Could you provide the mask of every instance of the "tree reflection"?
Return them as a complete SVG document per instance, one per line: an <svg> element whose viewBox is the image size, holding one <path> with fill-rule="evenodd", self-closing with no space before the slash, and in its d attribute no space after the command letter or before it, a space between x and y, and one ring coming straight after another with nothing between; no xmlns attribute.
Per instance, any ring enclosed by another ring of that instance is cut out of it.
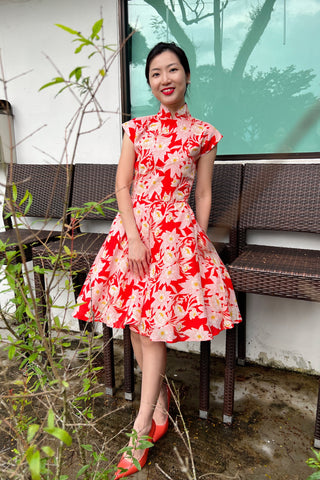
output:
<svg viewBox="0 0 320 480"><path fill-rule="evenodd" d="M153 26L155 37L160 34L159 40L163 40L163 27L168 28L172 37L188 54L192 75L192 98L200 99L193 107L199 117L217 125L225 137L220 153L238 154L243 153L274 153L281 147L281 151L292 152L295 146L295 139L287 135L293 129L303 114L317 103L317 98L308 90L316 74L310 69L298 71L293 64L281 69L272 66L268 72L258 71L256 67L246 70L250 56L261 39L267 26L270 21L276 0L265 0L263 4L251 9L248 13L250 17L250 25L237 54L232 68L226 69L223 65L223 57L221 23L221 16L227 14L229 1L213 0L211 13L205 10L203 1L193 1L180 0L176 2L145 0L156 12ZM197 49L188 34L187 25L203 22L208 16L212 16L214 21L214 37L213 39L214 65L210 64L197 66ZM317 145L319 139L314 124L307 142L299 144L299 151L308 151L311 145ZM147 46L145 41L144 51L140 58L144 60L147 53ZM182 24L178 22L177 18L182 18Z"/></svg>

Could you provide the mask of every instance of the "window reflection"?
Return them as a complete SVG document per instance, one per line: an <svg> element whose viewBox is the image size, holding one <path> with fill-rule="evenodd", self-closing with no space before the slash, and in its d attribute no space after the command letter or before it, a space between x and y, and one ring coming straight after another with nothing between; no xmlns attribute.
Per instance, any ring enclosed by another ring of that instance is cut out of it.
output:
<svg viewBox="0 0 320 480"><path fill-rule="evenodd" d="M308 152L319 151L320 138L319 105L320 62L318 48L319 44L320 4L318 0L217 0L206 1L192 0L128 0L130 27L137 30L132 39L132 55L130 68L132 117L157 112L158 106L149 91L144 76L144 62L149 49L159 41L174 41L186 50L190 62L192 83L187 101L192 114L215 125L225 136L219 147L219 154L240 154L290 152ZM308 125L303 120L309 115Z"/></svg>

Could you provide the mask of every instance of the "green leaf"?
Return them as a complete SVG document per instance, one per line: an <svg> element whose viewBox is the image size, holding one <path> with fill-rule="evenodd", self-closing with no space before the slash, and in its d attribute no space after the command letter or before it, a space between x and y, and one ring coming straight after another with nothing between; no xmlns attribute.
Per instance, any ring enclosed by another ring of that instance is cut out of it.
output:
<svg viewBox="0 0 320 480"><path fill-rule="evenodd" d="M34 272L41 274L43 274L47 271L45 269L37 265L34 265L33 270L34 268Z"/></svg>
<svg viewBox="0 0 320 480"><path fill-rule="evenodd" d="M21 386L25 385L24 384L24 381L20 380L16 380L15 382L14 380L14 385Z"/></svg>
<svg viewBox="0 0 320 480"><path fill-rule="evenodd" d="M19 206L21 206L27 199L29 195L29 193L27 189L25 193L25 194L21 201L20 200Z"/></svg>
<svg viewBox="0 0 320 480"><path fill-rule="evenodd" d="M53 319L55 326L60 329L61 327L61 322L58 316L55 316Z"/></svg>
<svg viewBox="0 0 320 480"><path fill-rule="evenodd" d="M24 215L28 215L27 214L32 204L33 198L30 192L28 192L29 196L28 194L28 202L26 207L24 211Z"/></svg>
<svg viewBox="0 0 320 480"><path fill-rule="evenodd" d="M37 351L35 352L29 356L29 363L30 363L34 362L37 358L38 357L38 353ZM40 373L42 373L41 371Z"/></svg>
<svg viewBox="0 0 320 480"><path fill-rule="evenodd" d="M139 472L141 470L141 466L138 460L134 457L132 457L132 461L133 463L136 467Z"/></svg>
<svg viewBox="0 0 320 480"><path fill-rule="evenodd" d="M49 385L52 386L57 384L58 382L59 381L55 379L55 380L49 382Z"/></svg>
<svg viewBox="0 0 320 480"><path fill-rule="evenodd" d="M153 443L151 441L147 440L139 440L138 446L135 448L140 449L144 449L149 448L153 446Z"/></svg>
<svg viewBox="0 0 320 480"><path fill-rule="evenodd" d="M90 38L93 40L97 36L101 29L103 24L103 19L101 19L96 22L95 23L92 28L92 33ZM99 39L98 37L97 39Z"/></svg>
<svg viewBox="0 0 320 480"><path fill-rule="evenodd" d="M76 476L76 478L80 477L82 475L88 470L89 466L90 465L84 465L78 472Z"/></svg>
<svg viewBox="0 0 320 480"><path fill-rule="evenodd" d="M91 395L92 398L96 398L101 396L105 394L102 392L98 392Z"/></svg>
<svg viewBox="0 0 320 480"><path fill-rule="evenodd" d="M34 437L35 435L38 431L40 427L38 424L33 424L29 426L27 436L27 441L30 443Z"/></svg>
<svg viewBox="0 0 320 480"><path fill-rule="evenodd" d="M103 48L113 52L117 51L116 50L116 49L111 47L108 45L104 46Z"/></svg>
<svg viewBox="0 0 320 480"><path fill-rule="evenodd" d="M26 304L25 309L26 313L28 316L29 317L33 320L35 319L34 314L31 312L29 304Z"/></svg>
<svg viewBox="0 0 320 480"><path fill-rule="evenodd" d="M40 87L39 91L40 91L51 86L56 85L60 83L66 82L65 81L65 79L61 77L56 77L50 82Z"/></svg>
<svg viewBox="0 0 320 480"><path fill-rule="evenodd" d="M79 81L82 75L82 69L87 67L83 66L80 66L82 67L77 67L70 73L69 78L70 80L73 76L75 77L77 82Z"/></svg>
<svg viewBox="0 0 320 480"><path fill-rule="evenodd" d="M307 478L307 480L319 480L320 478L320 471L313 473L312 475Z"/></svg>
<svg viewBox="0 0 320 480"><path fill-rule="evenodd" d="M79 32L75 30L61 24L54 24L58 27L64 30L69 33L74 35L78 35L79 33Z"/></svg>
<svg viewBox="0 0 320 480"><path fill-rule="evenodd" d="M64 245L64 248L63 246L65 253L66 251L67 255L71 256L72 254L70 248L68 246Z"/></svg>
<svg viewBox="0 0 320 480"><path fill-rule="evenodd" d="M55 416L53 410L50 408L48 412L48 418L47 423L49 428L54 428L55 420Z"/></svg>
<svg viewBox="0 0 320 480"><path fill-rule="evenodd" d="M81 446L84 450L88 451L93 452L93 446L89 444L82 444Z"/></svg>
<svg viewBox="0 0 320 480"><path fill-rule="evenodd" d="M55 456L55 452L54 451L51 447L47 446L43 446L42 449L42 450L45 454L45 455L49 457L53 457Z"/></svg>
<svg viewBox="0 0 320 480"><path fill-rule="evenodd" d="M17 200L17 188L15 184L13 182L12 187L12 198L14 202Z"/></svg>
<svg viewBox="0 0 320 480"><path fill-rule="evenodd" d="M81 52L84 46L88 45L87 44L85 41L84 43L82 43L75 49L74 53L76 54Z"/></svg>
<svg viewBox="0 0 320 480"><path fill-rule="evenodd" d="M34 447L30 447L27 451L26 454L27 462L28 462L32 480L41 480L40 472L41 468L41 461L39 449L34 451Z"/></svg>
<svg viewBox="0 0 320 480"><path fill-rule="evenodd" d="M105 215L101 206L102 205L97 205L95 208L98 213L102 215Z"/></svg>
<svg viewBox="0 0 320 480"><path fill-rule="evenodd" d="M58 439L64 443L68 446L70 446L72 443L72 439L70 435L65 430L55 427L53 428L44 428L44 431L49 434L53 436Z"/></svg>
<svg viewBox="0 0 320 480"><path fill-rule="evenodd" d="M11 345L8 351L8 359L11 360L13 359L16 351L16 349L15 345Z"/></svg>
<svg viewBox="0 0 320 480"><path fill-rule="evenodd" d="M71 87L72 85L73 84L68 84L66 85L58 91L58 92L56 96L57 96L65 90Z"/></svg>

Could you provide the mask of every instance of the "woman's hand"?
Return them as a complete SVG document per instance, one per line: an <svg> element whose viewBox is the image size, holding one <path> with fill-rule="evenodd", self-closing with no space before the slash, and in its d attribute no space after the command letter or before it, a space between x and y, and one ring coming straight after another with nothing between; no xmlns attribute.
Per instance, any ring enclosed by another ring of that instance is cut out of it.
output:
<svg viewBox="0 0 320 480"><path fill-rule="evenodd" d="M141 278L149 272L149 266L151 257L150 252L144 244L140 238L129 240L129 250L128 254L129 268L133 273Z"/></svg>

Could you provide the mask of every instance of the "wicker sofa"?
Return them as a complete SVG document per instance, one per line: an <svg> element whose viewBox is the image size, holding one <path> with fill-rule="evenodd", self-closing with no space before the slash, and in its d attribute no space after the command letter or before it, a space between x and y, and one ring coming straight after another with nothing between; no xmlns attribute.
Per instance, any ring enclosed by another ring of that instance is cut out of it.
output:
<svg viewBox="0 0 320 480"><path fill-rule="evenodd" d="M267 245L251 245L248 241L248 231L255 230L298 232L320 235L320 164L311 164L239 163L216 163L214 175L212 211L210 217L210 227L226 227L230 235L227 240L216 244L217 249L228 268L237 294L244 322L235 329L227 331L223 419L225 423L232 423L233 409L236 356L239 364L244 364L246 356L245 308L246 304L246 293L253 293L320 302L320 250L310 250L298 248L271 247ZM60 216L66 201L70 207L81 207L85 202L99 201L114 194L116 165L76 164L58 184L63 185L63 192L58 194L58 198L63 200L56 215ZM104 239L106 234L84 233L78 228L73 239L69 232L58 241L51 235L49 245L44 238L37 242L32 238L26 251L28 260L33 259L34 264L49 270L55 268L51 261L52 255L61 249L61 242L77 251L72 268L78 273L74 277L74 287L77 294ZM209 410L210 350L211 342L201 342L199 378L199 410L201 418L206 418ZM18 181L23 183L33 178L36 185L45 186L41 195L42 206L50 191L54 190L60 170L47 174L42 172L40 181L37 176L38 167L25 165L17 170L20 176ZM112 328L103 326L106 393L112 395L115 387ZM129 330L124 330L124 382L125 398L132 400L134 393L133 355ZM41 312L44 318L46 313L44 274L35 271L35 286ZM320 449L320 385L315 426L314 445ZM116 212L106 208L104 215L89 213L87 218L93 221L106 220L112 221ZM70 180L71 174L70 195L66 186L66 178ZM192 192L189 204L194 208L194 196Z"/></svg>

